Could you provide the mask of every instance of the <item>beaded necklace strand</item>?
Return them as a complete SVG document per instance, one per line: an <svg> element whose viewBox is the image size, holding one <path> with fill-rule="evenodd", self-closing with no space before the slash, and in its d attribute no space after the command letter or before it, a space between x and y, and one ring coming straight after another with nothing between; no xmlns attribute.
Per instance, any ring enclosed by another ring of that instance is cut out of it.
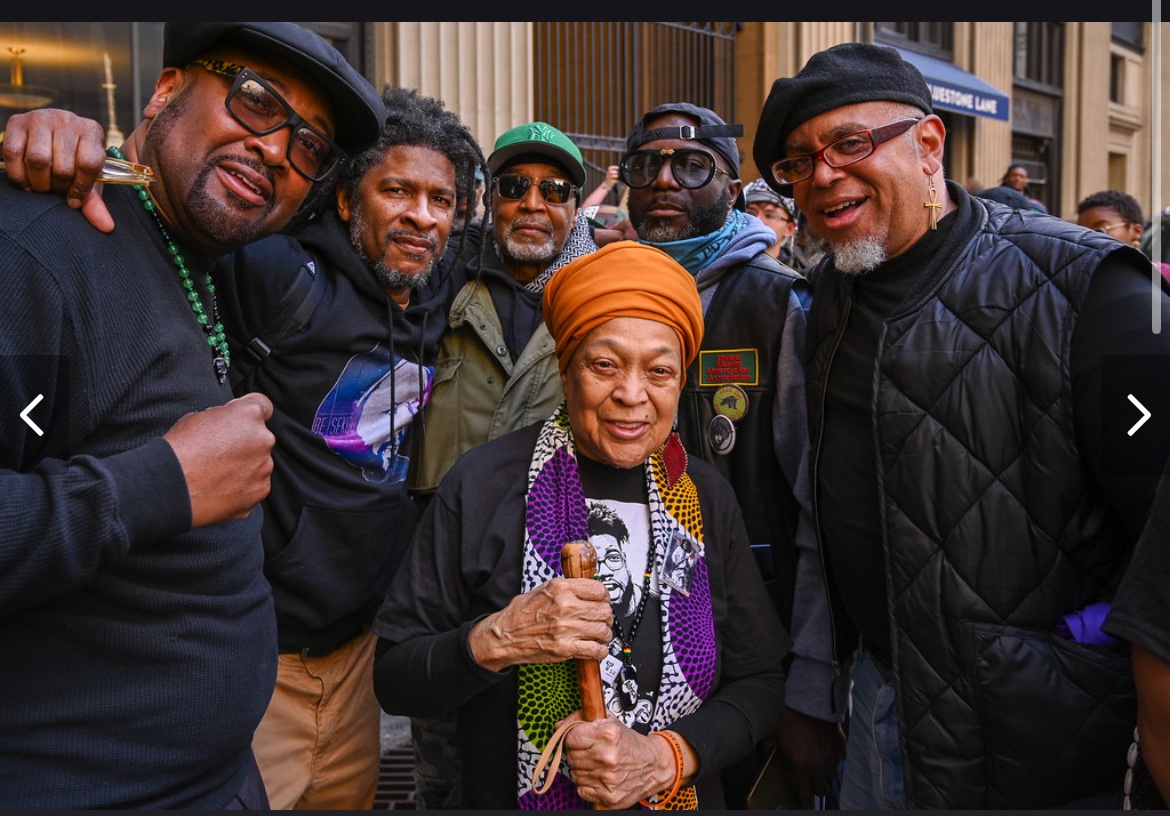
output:
<svg viewBox="0 0 1170 816"><path fill-rule="evenodd" d="M212 354L215 373L220 383L226 383L231 356L224 329L219 314L215 288L210 272L205 275L204 284L210 298L210 320L181 251L170 237L162 221L155 204L144 186L136 183L133 187L147 212L151 214L167 246L170 257L177 269L191 309L199 326L204 332ZM123 152L114 145L106 151L115 158L125 159Z"/></svg>
<svg viewBox="0 0 1170 816"><path fill-rule="evenodd" d="M643 616L650 592L652 571L654 564L653 551L643 578L642 594L630 625L630 631L626 637L618 620L616 609L612 626L614 634L621 645L621 666L614 680L617 695L624 711L630 711L635 707L638 697L637 670L632 661L632 644Z"/></svg>

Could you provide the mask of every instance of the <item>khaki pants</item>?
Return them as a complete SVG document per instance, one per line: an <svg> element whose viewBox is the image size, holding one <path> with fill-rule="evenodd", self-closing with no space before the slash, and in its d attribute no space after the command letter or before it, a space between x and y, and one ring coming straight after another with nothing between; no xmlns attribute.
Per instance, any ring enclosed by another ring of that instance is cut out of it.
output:
<svg viewBox="0 0 1170 816"><path fill-rule="evenodd" d="M367 632L326 657L304 659L298 654L280 654L274 694L253 738L253 748L272 809L371 810L376 791L380 761L380 707L373 691L373 664L377 636Z"/></svg>

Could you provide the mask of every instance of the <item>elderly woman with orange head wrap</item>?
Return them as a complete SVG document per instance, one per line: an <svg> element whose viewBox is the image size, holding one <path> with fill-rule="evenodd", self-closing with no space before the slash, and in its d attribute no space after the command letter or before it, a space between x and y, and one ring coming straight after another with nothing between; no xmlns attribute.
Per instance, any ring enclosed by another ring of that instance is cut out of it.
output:
<svg viewBox="0 0 1170 816"><path fill-rule="evenodd" d="M763 586L731 487L710 466L687 457L672 426L687 367L696 354L703 334L702 308L693 277L662 251L636 242L621 240L562 267L545 288L543 314L555 344L566 400L551 417L471 450L451 469L431 502L373 628L381 639L375 671L376 692L385 711L413 717L457 713L465 806L473 808L574 809L589 807L723 808L720 771L750 752L778 718L783 696L782 660L790 644ZM584 538L594 542L600 574L631 583L636 604L611 604L611 591L599 579L562 577L561 545ZM584 723L576 669L577 660L599 661L607 716ZM563 754L551 752L554 733L563 738ZM542 783L542 760L552 762Z"/></svg>

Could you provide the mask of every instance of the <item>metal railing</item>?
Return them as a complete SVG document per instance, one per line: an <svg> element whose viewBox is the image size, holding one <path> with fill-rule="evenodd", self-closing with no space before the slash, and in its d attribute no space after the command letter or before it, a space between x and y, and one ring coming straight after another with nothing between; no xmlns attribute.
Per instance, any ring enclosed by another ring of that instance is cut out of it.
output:
<svg viewBox="0 0 1170 816"><path fill-rule="evenodd" d="M684 101L710 108L730 122L735 121L735 48L739 22L549 22L534 24L535 110L537 119L549 122L564 131L581 149L587 168L586 194L601 182L609 165L616 164L624 149L626 135L643 113L662 103ZM609 203L618 204L619 192L611 192Z"/></svg>

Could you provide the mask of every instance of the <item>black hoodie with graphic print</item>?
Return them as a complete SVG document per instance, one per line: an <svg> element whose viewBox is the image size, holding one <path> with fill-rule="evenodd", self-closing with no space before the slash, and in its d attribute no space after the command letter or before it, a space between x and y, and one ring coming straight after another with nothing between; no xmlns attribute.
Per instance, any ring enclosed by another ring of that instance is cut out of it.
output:
<svg viewBox="0 0 1170 816"><path fill-rule="evenodd" d="M406 491L412 420L429 396L437 345L445 325L445 284L434 273L426 287L412 292L410 305L404 311L386 294L351 246L347 227L331 212L292 237L283 234L257 242L223 260L216 275L223 319L236 360L244 353L241 345L271 323L304 264L311 263L324 282L323 295L304 326L274 346L270 355L234 388L237 395L258 390L273 400L274 414L268 425L276 437L271 493L262 504L265 572L273 588L281 651L336 648L361 633L374 615L414 529L418 513Z"/></svg>

